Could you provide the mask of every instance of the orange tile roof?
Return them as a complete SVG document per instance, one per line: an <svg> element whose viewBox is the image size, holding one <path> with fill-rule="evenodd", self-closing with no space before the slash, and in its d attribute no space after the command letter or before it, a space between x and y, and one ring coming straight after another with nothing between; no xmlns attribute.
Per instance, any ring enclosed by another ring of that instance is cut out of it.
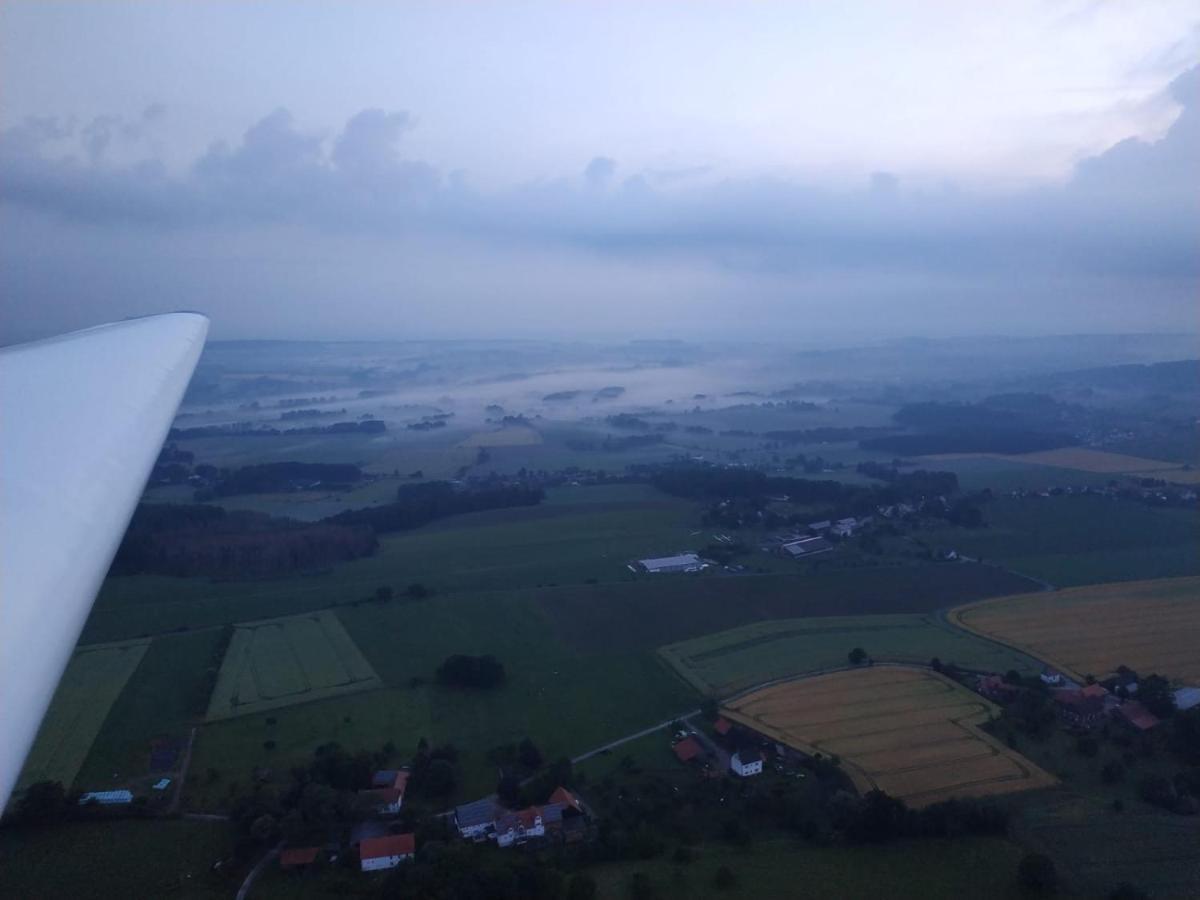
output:
<svg viewBox="0 0 1200 900"><path fill-rule="evenodd" d="M694 737L690 736L680 741L674 745L673 750L681 762L687 762L703 754L703 749Z"/></svg>
<svg viewBox="0 0 1200 900"><path fill-rule="evenodd" d="M380 837L364 838L360 845L360 859L370 859L409 855L413 854L415 850L415 837L412 833Z"/></svg>
<svg viewBox="0 0 1200 900"><path fill-rule="evenodd" d="M559 786L549 797L548 803L560 803L575 809L581 812L581 806L579 800L566 788Z"/></svg>
<svg viewBox="0 0 1200 900"><path fill-rule="evenodd" d="M280 866L287 868L311 864L315 862L320 852L320 847L285 848L280 855Z"/></svg>
<svg viewBox="0 0 1200 900"><path fill-rule="evenodd" d="M732 729L732 723L723 717L719 717L714 724L714 729L718 734L725 735Z"/></svg>
<svg viewBox="0 0 1200 900"><path fill-rule="evenodd" d="M1140 730L1147 730L1158 725L1161 721L1143 705L1137 701L1130 700L1122 704L1117 711L1129 724Z"/></svg>
<svg viewBox="0 0 1200 900"><path fill-rule="evenodd" d="M1101 698L1107 695L1108 691L1101 685L1097 683L1093 683L1082 688L1080 692L1084 697L1097 697Z"/></svg>

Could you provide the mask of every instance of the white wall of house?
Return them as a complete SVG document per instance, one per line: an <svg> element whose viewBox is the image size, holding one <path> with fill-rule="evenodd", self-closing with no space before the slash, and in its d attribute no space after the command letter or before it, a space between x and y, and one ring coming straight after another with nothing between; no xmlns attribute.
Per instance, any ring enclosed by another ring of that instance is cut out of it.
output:
<svg viewBox="0 0 1200 900"><path fill-rule="evenodd" d="M731 758L731 769L737 774L742 777L748 777L753 775L760 774L763 770L763 763L761 759L744 764L741 761L738 754L734 754Z"/></svg>
<svg viewBox="0 0 1200 900"><path fill-rule="evenodd" d="M399 854L390 856L361 859L361 871L376 871L388 869L398 866L400 862L411 857L411 854Z"/></svg>

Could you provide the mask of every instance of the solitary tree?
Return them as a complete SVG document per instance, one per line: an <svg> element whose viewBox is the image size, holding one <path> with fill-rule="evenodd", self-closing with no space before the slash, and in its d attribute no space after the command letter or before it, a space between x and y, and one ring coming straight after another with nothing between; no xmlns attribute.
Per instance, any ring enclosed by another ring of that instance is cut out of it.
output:
<svg viewBox="0 0 1200 900"><path fill-rule="evenodd" d="M855 666L860 665L867 659L867 653L862 647L856 647L847 655L850 663Z"/></svg>

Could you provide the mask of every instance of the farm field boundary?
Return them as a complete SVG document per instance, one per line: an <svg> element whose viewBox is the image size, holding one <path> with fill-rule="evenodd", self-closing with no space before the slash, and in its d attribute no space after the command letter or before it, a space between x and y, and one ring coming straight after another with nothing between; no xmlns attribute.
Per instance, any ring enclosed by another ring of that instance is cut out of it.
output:
<svg viewBox="0 0 1200 900"><path fill-rule="evenodd" d="M836 755L859 791L880 789L917 807L960 796L984 796L1049 787L1058 782L1051 776L977 727L988 721L997 709L988 701L940 674L905 666L878 665L785 682L742 696L724 708L724 713L733 720L807 754Z"/></svg>
<svg viewBox="0 0 1200 900"><path fill-rule="evenodd" d="M978 453L955 453L926 455L919 458L931 461L966 459L997 459L1102 474L1140 474L1148 476L1169 477L1162 474L1184 469L1180 463L1107 452L1085 447L1066 447L1057 449L1018 454Z"/></svg>
<svg viewBox="0 0 1200 900"><path fill-rule="evenodd" d="M938 623L933 616L916 614L881 615L768 620L661 647L658 654L687 682L709 696L727 696L765 682L843 666L852 647L864 647L876 662L926 664L934 657L963 667L1005 672L1012 669L1033 674L1037 668L1036 661L1022 653Z"/></svg>
<svg viewBox="0 0 1200 900"><path fill-rule="evenodd" d="M78 647L67 666L28 758L17 789L42 780L60 781L68 789L75 779L113 704L140 663L150 643L150 638Z"/></svg>
<svg viewBox="0 0 1200 900"><path fill-rule="evenodd" d="M1051 593L1025 594L974 602L949 611L948 621L966 630L1013 646L1082 681L1088 674L1101 677L1124 665L1146 673L1153 672L1198 685L1200 680L1200 582L1200 576L1075 587Z"/></svg>
<svg viewBox="0 0 1200 900"><path fill-rule="evenodd" d="M207 720L213 721L330 697L382 687L383 683L343 627L335 613L326 611L238 624L222 663L208 709Z"/></svg>

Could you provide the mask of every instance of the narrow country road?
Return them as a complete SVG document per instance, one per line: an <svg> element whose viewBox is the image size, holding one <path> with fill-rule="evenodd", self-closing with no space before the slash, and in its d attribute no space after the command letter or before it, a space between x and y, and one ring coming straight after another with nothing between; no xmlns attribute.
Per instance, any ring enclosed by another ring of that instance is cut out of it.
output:
<svg viewBox="0 0 1200 900"><path fill-rule="evenodd" d="M651 734L666 727L673 722L685 720L700 714L701 710L697 708L664 720L659 723L632 734L627 735L602 746L591 750L572 758L571 762L575 764L604 753L631 741Z"/></svg>

